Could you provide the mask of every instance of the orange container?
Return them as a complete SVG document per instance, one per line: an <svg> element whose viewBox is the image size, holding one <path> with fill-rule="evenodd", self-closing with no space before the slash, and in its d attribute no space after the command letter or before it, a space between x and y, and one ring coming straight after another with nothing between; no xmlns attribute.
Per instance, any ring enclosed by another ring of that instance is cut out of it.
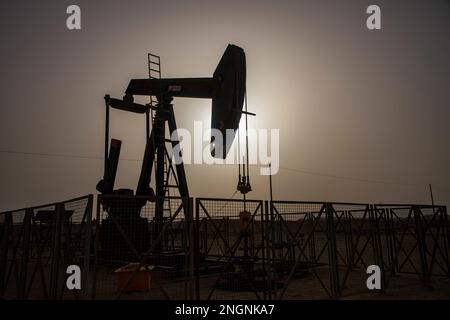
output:
<svg viewBox="0 0 450 320"><path fill-rule="evenodd" d="M130 263L127 265L119 268L115 270L117 282L117 291L122 290L132 276L133 278L128 284L124 290L125 292L136 291L145 291L151 288L151 271L153 267L147 266L147 268L142 265L135 275L133 275L136 270L139 266L139 263Z"/></svg>

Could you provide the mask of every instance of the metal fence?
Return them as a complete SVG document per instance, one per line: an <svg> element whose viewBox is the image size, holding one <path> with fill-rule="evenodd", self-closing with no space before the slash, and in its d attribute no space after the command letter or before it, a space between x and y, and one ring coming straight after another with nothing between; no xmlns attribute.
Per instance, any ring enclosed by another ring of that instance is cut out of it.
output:
<svg viewBox="0 0 450 320"><path fill-rule="evenodd" d="M196 198L196 239L198 243L197 249L198 255L196 259L196 298L201 299L263 299L265 292L265 259L263 201L257 200L236 200L201 198Z"/></svg>
<svg viewBox="0 0 450 320"><path fill-rule="evenodd" d="M433 277L450 275L449 245L450 243L449 230L449 226L446 207L442 206L434 206L414 205L410 206L396 205L377 205L373 207L375 213L383 222L382 232L386 238L385 244L387 256L385 262L392 275L399 273L408 274L414 274L418 276L426 283Z"/></svg>
<svg viewBox="0 0 450 320"><path fill-rule="evenodd" d="M382 293L400 286L408 288L412 279L426 286L440 278L450 278L450 237L447 211L445 206L405 205L380 205L345 203L246 200L201 198L194 199L170 197L160 201L146 197L126 196L97 196L97 212L93 214L93 195L47 205L0 213L0 297L8 299L266 299L308 299L357 297L366 292L367 266L378 265L381 272ZM82 268L82 290L68 290L66 286L66 267L73 264Z"/></svg>
<svg viewBox="0 0 450 320"><path fill-rule="evenodd" d="M188 299L193 297L193 235L191 231L192 225L192 199L185 199L172 197L166 198L164 202L155 201L147 197L125 196L99 196L97 204L97 211L98 231L95 238L94 287L92 298L100 299ZM158 205L164 206L164 216L156 216Z"/></svg>
<svg viewBox="0 0 450 320"><path fill-rule="evenodd" d="M77 299L86 297L90 283L89 278L90 272L92 217L92 207L93 195L82 197L53 204L0 213L0 296L5 298L22 299ZM67 290L66 281L66 269L68 265L80 265L86 275L83 279L82 290Z"/></svg>
<svg viewBox="0 0 450 320"><path fill-rule="evenodd" d="M445 206L401 205L372 205L366 204L278 201L266 204L267 225L269 268L274 289L268 293L270 298L279 299L295 299L312 297L321 298L338 298L348 296L356 296L367 291L366 280L368 276L366 272L368 266L375 265L380 268L382 293L389 289L392 281L400 274L416 275L424 285L428 285L433 277L450 277L449 258L449 226Z"/></svg>

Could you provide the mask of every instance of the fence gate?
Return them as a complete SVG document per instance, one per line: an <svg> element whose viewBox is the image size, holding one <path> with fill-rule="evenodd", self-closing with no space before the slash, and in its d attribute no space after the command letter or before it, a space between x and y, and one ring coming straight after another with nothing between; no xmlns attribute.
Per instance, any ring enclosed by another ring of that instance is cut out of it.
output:
<svg viewBox="0 0 450 320"><path fill-rule="evenodd" d="M265 256L263 202L258 200L247 200L196 198L196 240L197 246L195 251L197 255L195 260L196 290L196 297L200 299L264 299L266 295L267 273L265 267L266 260Z"/></svg>
<svg viewBox="0 0 450 320"><path fill-rule="evenodd" d="M366 284L366 269L368 265L377 264L383 268L382 250L378 230L378 222L374 217L371 205L365 204L282 201L267 202L268 240L267 244L272 285L273 290L269 292L270 297L276 299L292 299L335 298L367 291Z"/></svg>
<svg viewBox="0 0 450 320"><path fill-rule="evenodd" d="M89 195L68 201L8 212L0 213L0 296L9 299L73 299L86 298L90 289L91 234L92 206L93 196ZM68 290L66 283L67 274L66 270L69 265L78 265L86 276L81 278L81 290Z"/></svg>
<svg viewBox="0 0 450 320"><path fill-rule="evenodd" d="M432 277L450 277L449 242L449 227L446 207L440 206L408 205L380 205L341 203L326 203L283 201L266 202L267 245L266 243L268 261L266 265L272 290L268 291L269 298L282 299L361 297L371 294L367 287L367 268L371 265L379 266L380 273L381 294L390 288L414 285L414 277L419 277L424 284L428 284ZM408 275L408 277L396 277L400 274Z"/></svg>
<svg viewBox="0 0 450 320"><path fill-rule="evenodd" d="M385 229L387 234L389 234L388 240L389 252L386 262L392 278L399 274L406 274L417 275L425 284L429 282L432 277L450 277L450 271L449 246L450 245L449 230L449 226L446 208L445 206L407 205L376 205L374 210L380 215L384 215L386 218Z"/></svg>
<svg viewBox="0 0 450 320"><path fill-rule="evenodd" d="M98 196L97 213L98 229L96 235L95 287L93 291L93 298L99 299L191 299L193 295L193 256L192 251L193 247L192 216L192 199L174 197L170 197L170 209L164 204L164 217L155 217L156 207L158 202L147 197L131 196Z"/></svg>
<svg viewBox="0 0 450 320"><path fill-rule="evenodd" d="M272 290L268 292L271 299L293 299L308 298L312 296L323 298L332 297L335 283L334 279L337 262L336 241L335 234L330 233L330 219L332 219L332 212L326 203L313 203L280 201L266 202L267 228L267 246L268 265Z"/></svg>

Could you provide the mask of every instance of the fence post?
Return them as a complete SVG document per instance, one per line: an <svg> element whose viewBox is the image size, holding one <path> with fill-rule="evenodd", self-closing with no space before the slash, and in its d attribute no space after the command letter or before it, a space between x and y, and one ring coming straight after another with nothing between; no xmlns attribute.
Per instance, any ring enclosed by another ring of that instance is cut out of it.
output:
<svg viewBox="0 0 450 320"><path fill-rule="evenodd" d="M266 251L265 258L267 261L267 263L264 261L265 277L267 294L269 300L272 300L272 291L274 287L276 291L276 287L272 280L272 265L270 248L269 233L269 221L270 223L269 216L269 203L266 199L264 202L264 224L265 236L263 236L264 246L263 251Z"/></svg>
<svg viewBox="0 0 450 320"><path fill-rule="evenodd" d="M312 262L317 263L318 261L318 259L316 251L316 245L315 234L313 230L309 236L310 237L309 246L309 257ZM307 225L310 230L314 224L314 216L313 212L308 212L307 215L307 219L308 223Z"/></svg>
<svg viewBox="0 0 450 320"><path fill-rule="evenodd" d="M187 210L189 211L188 217L189 217L186 225L188 229L187 230L188 235L189 251L188 253L189 257L189 300L193 300L195 293L195 271L196 265L195 267L196 260L195 256L198 252L195 245L196 241L194 219L193 202L193 198L190 197L188 200L188 205L189 205Z"/></svg>
<svg viewBox="0 0 450 320"><path fill-rule="evenodd" d="M385 216L386 226L386 231L385 229L387 239L388 249L388 259L390 267L390 272L391 272L390 276L395 278L396 274L396 260L395 255L396 249L394 233L395 231L393 218L392 209L390 208L382 208L383 212Z"/></svg>
<svg viewBox="0 0 450 320"><path fill-rule="evenodd" d="M346 262L347 266L350 270L353 269L353 243L351 235L352 231L351 226L351 215L349 211L350 210L344 210L343 215L344 222L343 223L345 236L344 237L345 241L346 253Z"/></svg>
<svg viewBox="0 0 450 320"><path fill-rule="evenodd" d="M0 236L0 276L0 296L4 296L6 292L7 280L7 262L8 258L9 240L10 229L13 228L12 212L4 213L5 217L3 223L2 230Z"/></svg>
<svg viewBox="0 0 450 320"><path fill-rule="evenodd" d="M276 301L277 297L278 283L277 274L275 266L276 262L274 245L275 243L275 217L274 212L275 210L274 203L271 199L269 202L268 200L269 208L269 214L270 228L271 232L270 233L270 237L268 237L268 246L270 254L271 261L269 270L271 286L271 291L273 288L273 297Z"/></svg>
<svg viewBox="0 0 450 320"><path fill-rule="evenodd" d="M194 287L195 295L195 300L200 300L200 276L199 271L200 259L199 254L200 256L200 248L199 243L200 239L199 222L199 212L200 208L199 203L199 199L195 199L195 211L194 234L194 269L195 283Z"/></svg>
<svg viewBox="0 0 450 320"><path fill-rule="evenodd" d="M83 283L82 288L84 288L84 297L87 298L89 293L88 292L88 287L89 281L88 281L90 273L90 254L92 223L93 197L91 193L88 197L88 201L86 210L85 223L86 230L85 234L84 245L83 270Z"/></svg>
<svg viewBox="0 0 450 320"><path fill-rule="evenodd" d="M50 296L52 300L57 298L58 287L59 269L59 262L61 234L61 230L62 216L64 213L64 203L57 203L56 205L55 212L54 227L53 242L52 246L53 248L51 264L50 279Z"/></svg>
<svg viewBox="0 0 450 320"><path fill-rule="evenodd" d="M31 209L26 209L24 218L23 223L22 250L22 254L21 269L19 279L20 279L18 291L18 298L24 300L22 299L26 299L26 293L28 270L28 263L29 259L31 228L33 212Z"/></svg>
<svg viewBox="0 0 450 320"><path fill-rule="evenodd" d="M98 256L99 252L98 248L99 238L100 226L101 222L100 217L101 204L102 200L102 196L100 193L98 196L97 194L96 209L96 220L94 226L95 230L94 239L93 251L94 249L93 266L93 270L92 289L91 296L92 300L95 300L96 296L96 290L97 270Z"/></svg>
<svg viewBox="0 0 450 320"><path fill-rule="evenodd" d="M446 260L447 267L448 271L447 276L450 276L450 258L449 260L450 252L450 225L448 219L447 210L446 206L441 206L440 208L443 222L444 234L444 245Z"/></svg>
<svg viewBox="0 0 450 320"><path fill-rule="evenodd" d="M261 215L260 219L261 226L260 224L261 230L261 243L260 241L262 260L262 268L264 277L263 278L264 283L263 287L265 288L263 294L263 299L267 301L267 288L268 282L266 264L266 256L265 252L266 248L265 243L265 232L264 219L264 215L266 207L263 206L263 201L261 201Z"/></svg>
<svg viewBox="0 0 450 320"><path fill-rule="evenodd" d="M426 253L426 240L424 232L423 220L421 216L422 214L420 209L414 205L413 210L415 222L415 230L417 238L419 252L421 265L421 269L423 278L424 285L427 285L429 282L429 276L427 260Z"/></svg>
<svg viewBox="0 0 450 320"><path fill-rule="evenodd" d="M384 292L386 287L385 271L385 267L382 246L380 225L379 224L380 219L378 211L374 205L369 205L369 216L371 235L373 243L373 248L374 252L373 252L375 260L375 264L380 268L381 274L381 292Z"/></svg>
<svg viewBox="0 0 450 320"><path fill-rule="evenodd" d="M326 205L327 234L329 243L328 244L328 254L330 265L330 282L332 294L333 298L339 298L341 293L340 291L339 274L337 256L336 236L335 232L334 215L334 210L332 204L328 203Z"/></svg>

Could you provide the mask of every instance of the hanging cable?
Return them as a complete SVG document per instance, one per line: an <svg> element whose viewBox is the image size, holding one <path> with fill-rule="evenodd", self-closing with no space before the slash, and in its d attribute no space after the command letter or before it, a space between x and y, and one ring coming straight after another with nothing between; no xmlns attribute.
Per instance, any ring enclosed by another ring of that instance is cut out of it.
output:
<svg viewBox="0 0 450 320"><path fill-rule="evenodd" d="M246 91L244 91L245 105L245 117L246 129L245 127L246 133L246 153L247 177L247 184L250 185L249 172L249 160L248 135L248 119L247 100L247 96ZM251 190L250 188L249 192Z"/></svg>
<svg viewBox="0 0 450 320"><path fill-rule="evenodd" d="M244 197L244 205L245 207L246 194L251 191L250 179L249 158L249 152L248 129L248 114L247 97L244 91L245 105L245 111L241 112L245 114L245 155L242 156L242 175L241 172L241 165L240 160L241 162L240 145L240 134L238 131L238 156L239 176L239 180L237 188L241 193Z"/></svg>
<svg viewBox="0 0 450 320"><path fill-rule="evenodd" d="M238 140L237 144L238 152L237 159L238 159L237 163L238 161L239 178L239 182L238 184L240 183L241 179L241 175L240 158L240 133L239 126L237 130L238 136Z"/></svg>

